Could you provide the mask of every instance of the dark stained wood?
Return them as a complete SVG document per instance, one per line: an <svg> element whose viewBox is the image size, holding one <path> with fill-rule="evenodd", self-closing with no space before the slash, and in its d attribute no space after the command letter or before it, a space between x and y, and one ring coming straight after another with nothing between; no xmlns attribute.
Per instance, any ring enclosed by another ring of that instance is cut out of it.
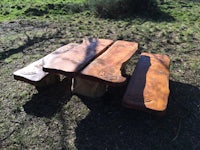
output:
<svg viewBox="0 0 200 150"><path fill-rule="evenodd" d="M86 39L88 40L84 40L83 43L73 48L69 51L68 52L59 54L51 59L51 61L49 61L43 66L43 70L49 72L53 73L57 73L62 74L68 76L73 76L83 69L88 63L97 57L105 51L113 42L112 40L106 39Z"/></svg>
<svg viewBox="0 0 200 150"><path fill-rule="evenodd" d="M38 86L36 85L40 85L40 82L44 82L42 80L46 78L46 77L50 75L48 73L43 71L43 65L47 63L53 59L56 55L62 53L66 53L74 47L78 46L78 44L72 43L69 44L64 46L63 46L59 48L53 52L38 60L21 69L18 70L13 73L16 80L20 80Z"/></svg>
<svg viewBox="0 0 200 150"><path fill-rule="evenodd" d="M134 42L123 41L119 40L120 41L116 41L111 47L109 47L107 51L106 51L92 62L85 68L81 71L80 76L82 77L94 79L94 80L98 80L107 84L115 86L115 85L119 85L125 82L126 80L126 78L122 76L121 72L121 68L124 62L125 62L135 53L138 48L138 44Z"/></svg>
<svg viewBox="0 0 200 150"><path fill-rule="evenodd" d="M169 70L170 60L168 56L164 55L156 54L142 53L140 58L137 64L133 74L129 82L126 92L122 101L122 103L125 107L138 109L146 111L152 110L155 111L165 111L168 103L169 89Z"/></svg>

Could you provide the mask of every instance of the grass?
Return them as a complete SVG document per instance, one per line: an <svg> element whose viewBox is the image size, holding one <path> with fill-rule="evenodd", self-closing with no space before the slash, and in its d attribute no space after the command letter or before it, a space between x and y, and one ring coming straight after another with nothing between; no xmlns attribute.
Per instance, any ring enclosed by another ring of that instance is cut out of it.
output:
<svg viewBox="0 0 200 150"><path fill-rule="evenodd" d="M200 113L200 43L200 20L199 16L200 12L200 4L196 2L190 2L178 0L175 1L169 0L159 4L159 15L155 17L138 14L129 17L112 19L104 18L97 18L92 12L84 11L77 13L60 13L59 15L47 12L47 14L40 16L31 15L27 17L24 13L28 8L27 1L16 1L14 2L2 0L0 4L4 6L0 8L11 12L6 15L1 15L0 32L0 88L0 149L182 149L200 149L200 121L199 117ZM114 40L121 39L131 41L135 41L139 43L139 51L136 55L132 57L125 67L125 73L130 76L134 70L137 59L140 52L147 52L167 54L171 58L170 77L170 94L168 107L166 116L160 118L138 111L122 108L119 103L123 94L123 87L118 89L110 88L103 98L95 99L91 99L75 95L68 97L67 90L57 85L48 88L42 92L38 92L33 86L13 79L12 73L17 70L53 51L60 46L73 42L80 43L84 36L92 37L109 38ZM17 12L16 8L10 9L12 5L16 7L19 5L24 5L22 12ZM44 1L52 4L63 2L61 1ZM40 0L34 5L40 5Z"/></svg>
<svg viewBox="0 0 200 150"><path fill-rule="evenodd" d="M59 0L49 0L45 1L39 0L27 0L23 1L19 0L14 1L10 0L2 0L0 3L0 21L10 20L17 19L27 18L31 18L31 16L42 16L46 14L47 16L45 17L48 17L49 14L54 15L66 14L70 12L80 11L81 7L80 5L83 3L83 0L65 0L67 1Z"/></svg>

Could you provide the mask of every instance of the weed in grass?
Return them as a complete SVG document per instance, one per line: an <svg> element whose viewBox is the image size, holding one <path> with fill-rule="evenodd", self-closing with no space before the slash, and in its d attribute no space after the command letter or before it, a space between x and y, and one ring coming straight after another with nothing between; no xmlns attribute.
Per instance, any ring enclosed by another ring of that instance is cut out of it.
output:
<svg viewBox="0 0 200 150"><path fill-rule="evenodd" d="M22 57L22 53L18 53L16 54L15 54L9 57L4 60L6 63L10 63L17 60L17 59L21 59Z"/></svg>

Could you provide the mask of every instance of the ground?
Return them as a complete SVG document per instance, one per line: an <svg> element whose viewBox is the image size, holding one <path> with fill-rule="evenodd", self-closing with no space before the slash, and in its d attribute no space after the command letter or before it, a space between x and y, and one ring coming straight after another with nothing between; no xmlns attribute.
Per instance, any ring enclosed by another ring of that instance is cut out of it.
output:
<svg viewBox="0 0 200 150"><path fill-rule="evenodd" d="M37 17L5 20L0 23L0 88L0 149L121 149L192 149L196 150L200 148L200 66L200 7L198 3L179 1L164 1L160 6L159 16L155 17L149 16L134 16L123 18L111 19L95 17L92 13L88 11L67 15L62 15L54 17ZM33 86L13 79L13 72L42 57L63 45L73 42L81 43L83 37L90 37L107 38L115 40L119 39L138 42L139 48L137 54L132 57L125 67L125 75L130 76L134 70L138 57L141 52L148 52L165 54L169 56L171 60L170 71L170 92L168 108L165 116L161 117L134 110L130 110L122 107L120 103L125 87L115 88L110 88L103 98L93 99L76 95L70 96L69 92L63 88L68 81L62 81L64 86L56 85L48 87L39 93Z"/></svg>

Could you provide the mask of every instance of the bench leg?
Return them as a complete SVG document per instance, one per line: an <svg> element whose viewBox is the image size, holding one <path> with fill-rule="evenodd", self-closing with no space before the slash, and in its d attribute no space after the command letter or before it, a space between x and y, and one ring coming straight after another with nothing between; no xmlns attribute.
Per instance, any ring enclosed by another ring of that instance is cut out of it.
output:
<svg viewBox="0 0 200 150"><path fill-rule="evenodd" d="M106 85L101 83L85 79L77 77L75 77L73 82L72 89L73 93L92 98L97 98L103 96L105 94L107 87Z"/></svg>

